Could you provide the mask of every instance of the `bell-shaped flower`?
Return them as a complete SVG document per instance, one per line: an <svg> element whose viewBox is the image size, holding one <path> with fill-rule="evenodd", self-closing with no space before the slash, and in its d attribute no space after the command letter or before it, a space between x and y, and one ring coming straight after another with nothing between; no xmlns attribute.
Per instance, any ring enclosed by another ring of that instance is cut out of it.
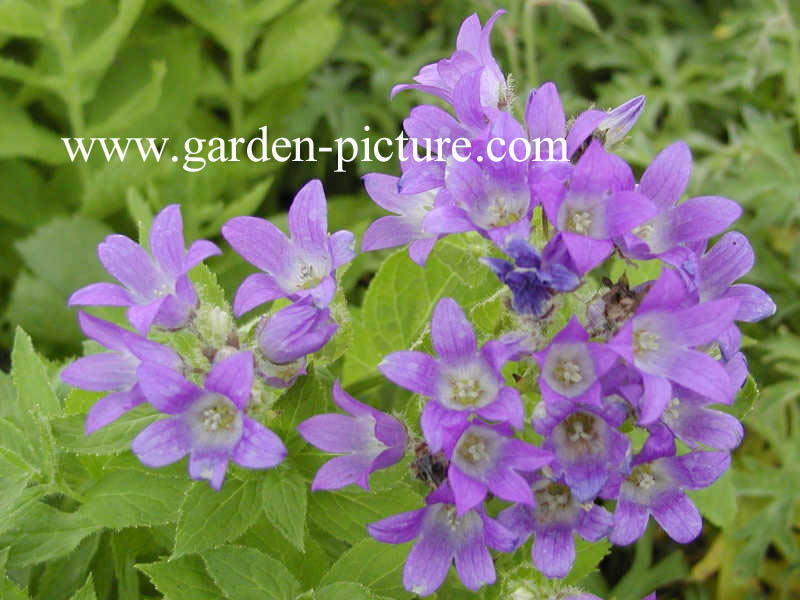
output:
<svg viewBox="0 0 800 600"><path fill-rule="evenodd" d="M266 302L286 297L294 301L309 295L318 307L328 307L336 291L335 270L353 259L355 255L353 233L343 230L330 235L327 231L327 202L320 180L311 180L296 194L288 213L288 228L291 235L291 240L276 226L269 221L255 217L234 217L223 226L222 235L239 255L262 271L248 276L237 290L234 300L234 312L238 317Z"/></svg>
<svg viewBox="0 0 800 600"><path fill-rule="evenodd" d="M418 538L408 555L403 572L403 583L406 590L420 596L428 596L437 590L445 580L451 565L455 562L456 571L462 583L473 592L484 586L495 582L496 574L493 559L487 548L509 553L518 544L515 535L486 514L481 505L459 516L456 509L454 494L446 482L427 497L425 507L386 518L368 525L367 530L372 537L381 542L396 544L404 543Z"/></svg>
<svg viewBox="0 0 800 600"><path fill-rule="evenodd" d="M131 324L141 335L146 335L152 324L169 329L176 329L185 325L197 304L197 295L187 273L206 258L222 253L216 245L206 240L197 240L187 251L185 247L182 218L179 205L175 204L166 207L154 218L149 236L151 254L125 235L109 235L98 247L98 256L105 269L122 284L102 283L91 284L73 293L68 302L69 306L128 306L127 317Z"/></svg>
<svg viewBox="0 0 800 600"><path fill-rule="evenodd" d="M730 456L727 452L697 450L679 456L671 455L671 450L663 450L670 447L651 436L641 452L634 457L629 471L621 482L614 517L614 524L608 539L615 545L626 545L635 541L644 533L650 514L672 539L680 543L688 543L700 535L702 528L702 518L696 507L684 492L708 487L730 467Z"/></svg>
<svg viewBox="0 0 800 600"><path fill-rule="evenodd" d="M499 341L489 341L478 351L475 332L458 304L452 298L443 298L436 305L431 322L431 340L439 359L418 351L402 351L389 354L379 365L379 369L386 378L400 386L430 398L423 410L421 418L422 431L432 452L440 451L452 429L461 427L473 413L487 420L506 422L518 429L522 428L524 416L521 398L517 390L505 384L500 368L518 351L510 345Z"/></svg>
<svg viewBox="0 0 800 600"><path fill-rule="evenodd" d="M110 391L111 393L96 402L89 411L85 428L87 436L114 421L123 414L146 401L137 379L137 369L142 362L159 364L172 369L180 369L182 362L180 356L171 349L149 340L121 327L80 311L77 318L84 334L111 352L92 354L78 359L66 367L61 373L61 379L73 387L93 391Z"/></svg>
<svg viewBox="0 0 800 600"><path fill-rule="evenodd" d="M448 477L453 490L458 515L462 515L482 503L488 492L504 500L532 505L533 499L530 486L520 473L530 473L550 463L553 458L552 453L517 439L510 437L511 431L507 425L487 426L476 422L462 427L454 443L449 443L444 450L450 461Z"/></svg>
<svg viewBox="0 0 800 600"><path fill-rule="evenodd" d="M457 85L463 76L478 69L481 71L480 92L479 98L482 106L498 108L508 101L506 81L492 54L490 43L490 34L496 19L507 11L497 10L482 28L477 14L472 14L461 25L456 42L456 52L449 58L423 66L414 78L415 84L398 84L391 91L392 96L403 90L415 89L438 97L449 103L453 103Z"/></svg>
<svg viewBox="0 0 800 600"><path fill-rule="evenodd" d="M513 263L503 259L486 257L481 259L512 292L512 307L516 313L540 318L546 315L552 308L551 299L554 293L572 291L580 285L580 277L568 267L557 262L545 262L537 249L523 238L513 237L506 244L504 250L513 259ZM548 254L547 248L544 254Z"/></svg>
<svg viewBox="0 0 800 600"><path fill-rule="evenodd" d="M161 467L175 462L189 454L189 474L193 479L206 480L217 490L221 489L230 459L244 468L261 469L273 467L282 462L286 456L286 448L277 435L244 413L251 395L253 379L253 356L248 352L240 352L216 363L207 376L202 389L171 369L160 365L144 364L138 368L138 378L145 397L157 410L171 416L151 424L134 438L131 448L144 465L151 467Z"/></svg>
<svg viewBox="0 0 800 600"><path fill-rule="evenodd" d="M545 478L538 478L533 484L534 506L516 504L500 512L497 518L501 524L518 536L518 545L522 545L533 534L531 557L536 568L549 578L563 578L570 572L576 556L574 533L591 542L597 542L610 532L614 519L606 509L593 503L583 503L572 494L570 487L560 482Z"/></svg>
<svg viewBox="0 0 800 600"><path fill-rule="evenodd" d="M647 405L641 408L640 424L655 423L673 396L671 382L682 386L715 402L730 403L734 390L723 364L696 348L713 341L732 324L738 309L738 299L726 298L706 302L685 308L687 292L684 282L674 270L665 268L657 281L652 285L631 319L622 328L608 345L641 373Z"/></svg>
<svg viewBox="0 0 800 600"><path fill-rule="evenodd" d="M587 272L607 258L614 248L613 240L656 215L656 207L642 194L634 190L634 181L631 169L622 159L605 151L599 141L593 140L575 166L568 181L556 187L552 187L541 199L542 205L549 220L563 235L565 245L580 273Z"/></svg>
<svg viewBox="0 0 800 600"><path fill-rule="evenodd" d="M648 259L665 255L679 247L698 242L702 243L725 230L742 214L738 204L726 198L717 196L703 196L690 198L684 202L678 203L684 192L691 176L691 154L687 145L679 140L661 151L643 173L638 189L658 210L630 231L621 232L621 245L626 255L639 259Z"/></svg>
<svg viewBox="0 0 800 600"><path fill-rule="evenodd" d="M571 400L548 404L544 402L537 405L532 422L535 431L545 438L542 448L553 453L554 459L550 466L551 471L568 486L579 502L591 502L599 494L609 478L623 464L630 447L629 439L617 429L627 417L626 411L620 403L604 402L602 406L581 404Z"/></svg>
<svg viewBox="0 0 800 600"><path fill-rule="evenodd" d="M408 440L405 426L395 418L358 401L344 391L336 379L332 393L335 404L350 415L334 413L313 416L298 425L298 432L307 442L324 451L341 455L325 463L318 471L311 485L312 491L337 489L354 483L365 489L369 489L368 479L370 474L376 470L389 467L401 460L406 451Z"/></svg>

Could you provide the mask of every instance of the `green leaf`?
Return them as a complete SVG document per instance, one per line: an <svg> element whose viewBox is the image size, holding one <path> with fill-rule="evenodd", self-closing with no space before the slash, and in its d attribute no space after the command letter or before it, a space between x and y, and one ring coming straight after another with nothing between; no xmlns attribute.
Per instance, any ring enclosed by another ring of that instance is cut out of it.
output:
<svg viewBox="0 0 800 600"><path fill-rule="evenodd" d="M219 600L227 600L211 578L201 558L194 556L185 556L180 558L171 560L137 565L136 567L148 576L157 590L163 594L165 600Z"/></svg>
<svg viewBox="0 0 800 600"><path fill-rule="evenodd" d="M0 494L0 523L8 513L11 507L13 507L25 489L33 474L29 466L17 455L11 451L0 447L0 490L2 490L2 494Z"/></svg>
<svg viewBox="0 0 800 600"><path fill-rule="evenodd" d="M308 482L296 472L277 468L265 471L262 486L262 493L265 515L274 526L300 551L304 552L305 525L308 495Z"/></svg>
<svg viewBox="0 0 800 600"><path fill-rule="evenodd" d="M72 596L71 600L96 600L96 596L93 581L92 575L90 574L85 583L79 591L73 596Z"/></svg>
<svg viewBox="0 0 800 600"><path fill-rule="evenodd" d="M601 34L600 26L590 8L581 0L567 0L559 4L566 19L573 24L592 33Z"/></svg>
<svg viewBox="0 0 800 600"><path fill-rule="evenodd" d="M43 14L34 6L23 0L7 0L0 4L0 34L18 37L22 37L39 38L43 36L45 31Z"/></svg>
<svg viewBox="0 0 800 600"><path fill-rule="evenodd" d="M143 404L128 412L112 423L96 431L89 436L85 435L85 415L72 415L56 419L51 422L53 433L57 443L60 447L74 454L108 455L128 451L132 440L141 430L158 419L160 415L151 407Z"/></svg>
<svg viewBox="0 0 800 600"><path fill-rule="evenodd" d="M5 548L0 553L0 596L5 600L29 600L28 594L22 590L14 583L5 576L5 568L9 553L9 549Z"/></svg>
<svg viewBox="0 0 800 600"><path fill-rule="evenodd" d="M0 159L22 157L53 165L63 163L69 159L64 145L57 135L48 129L35 123L22 108L12 102L0 91L0 121L3 125L4 130L14 134L0 137ZM0 76L4 69L0 69Z"/></svg>
<svg viewBox="0 0 800 600"><path fill-rule="evenodd" d="M715 405L714 408L732 415L741 421L752 411L759 396L759 390L755 381L749 373L743 386L737 393L732 405Z"/></svg>
<svg viewBox="0 0 800 600"><path fill-rule="evenodd" d="M701 514L715 525L723 529L729 529L734 523L737 510L737 501L736 488L734 484L732 471L728 469L713 485L703 489L687 492L689 496L696 505Z"/></svg>
<svg viewBox="0 0 800 600"><path fill-rule="evenodd" d="M98 533L84 539L75 550L63 557L47 564L42 575L38 577L37 586L37 598L41 600L65 600L78 591L84 584L89 573L90 568L98 549L101 535Z"/></svg>
<svg viewBox="0 0 800 600"><path fill-rule="evenodd" d="M313 592L312 596L313 600L377 600L378 598L370 589L361 584L349 582L338 582L323 587Z"/></svg>
<svg viewBox="0 0 800 600"><path fill-rule="evenodd" d="M206 551L202 555L212 577L226 595L237 600L294 600L300 591L299 584L283 565L254 548L239 546L225 546L218 549Z"/></svg>
<svg viewBox="0 0 800 600"><path fill-rule="evenodd" d="M328 573L323 577L321 585L326 585L338 582L354 582L363 584L378 594L390 596L396 598L410 598L411 594L405 591L402 584L402 570L411 544L384 544L367 537L355 545L341 556Z"/></svg>
<svg viewBox="0 0 800 600"><path fill-rule="evenodd" d="M578 583L588 575L597 570L601 561L611 551L611 543L604 539L597 542L588 542L576 536L576 557L570 571L564 580L564 583L569 585Z"/></svg>
<svg viewBox="0 0 800 600"><path fill-rule="evenodd" d="M230 308L225 296L225 292L219 284L216 275L205 264L201 263L191 271L190 276L201 302L208 303L228 311Z"/></svg>
<svg viewBox="0 0 800 600"><path fill-rule="evenodd" d="M43 363L35 351L30 337L19 326L16 331L12 356L12 374L20 405L24 408L30 410L35 407L48 417L59 415L61 408L58 399L50 384L50 379Z"/></svg>
<svg viewBox="0 0 800 600"><path fill-rule="evenodd" d="M266 32L258 53L258 70L246 77L245 88L249 98L254 100L272 88L282 87L300 80L313 71L330 53L338 40L342 30L342 24L337 16L327 12L328 7L333 3L329 0L306 0L273 22Z"/></svg>
<svg viewBox="0 0 800 600"><path fill-rule="evenodd" d="M421 343L428 328L433 309L440 298L448 296L456 298L463 309L469 314L469 309L490 297L501 285L490 270L478 262L479 257L489 254L490 250L486 242L476 235L449 236L438 242L424 269L409 260L405 249L399 251L385 261L371 282L365 296L360 316L354 323L353 343L346 354L342 379L345 386L376 373L378 363L390 352L410 349Z"/></svg>
<svg viewBox="0 0 800 600"><path fill-rule="evenodd" d="M187 479L176 479L159 475L152 472L126 469L105 473L99 481L85 492L85 501L79 511L90 521L102 526L117 529L144 525L148 526L168 523L178 520L179 508L192 483Z"/></svg>
<svg viewBox="0 0 800 600"><path fill-rule="evenodd" d="M256 521L261 511L261 496L258 483L252 480L243 482L230 478L224 485L221 491L217 492L205 482L195 483L186 496L180 509L173 557L177 558L186 554L198 552L219 546L239 536Z"/></svg>
<svg viewBox="0 0 800 600"><path fill-rule="evenodd" d="M406 484L400 484L375 492L368 492L352 487L334 491L321 491L311 494L309 502L309 517L321 528L337 538L353 544L367 535L366 525L370 523L398 513L417 509L424 505L424 499Z"/></svg>
<svg viewBox="0 0 800 600"><path fill-rule="evenodd" d="M37 502L28 509L22 519L13 529L0 536L0 547L10 546L9 562L16 567L23 567L49 561L70 553L84 538L98 530L98 526L90 522L83 514L63 512L41 502Z"/></svg>

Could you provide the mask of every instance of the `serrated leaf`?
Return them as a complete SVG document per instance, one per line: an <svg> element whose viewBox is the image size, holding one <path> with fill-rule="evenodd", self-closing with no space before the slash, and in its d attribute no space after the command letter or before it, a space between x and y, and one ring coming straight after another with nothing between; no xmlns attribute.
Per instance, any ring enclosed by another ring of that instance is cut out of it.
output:
<svg viewBox="0 0 800 600"><path fill-rule="evenodd" d="M598 569L600 561L611 551L611 543L604 539L597 542L588 542L582 539L576 537L576 557L570 571L564 580L564 584L574 584L578 583L587 576Z"/></svg>
<svg viewBox="0 0 800 600"><path fill-rule="evenodd" d="M22 493L25 489L32 476L32 472L28 469L23 461L16 455L12 452L4 448L0 448L0 490L3 490L0 494L0 530L4 529L3 524L10 512L12 507L15 506Z"/></svg>
<svg viewBox="0 0 800 600"><path fill-rule="evenodd" d="M180 509L173 557L177 558L186 554L199 552L219 546L238 537L256 521L261 511L261 496L258 482L250 480L244 482L229 478L224 485L221 491L217 492L204 482L195 483L186 496Z"/></svg>
<svg viewBox="0 0 800 600"><path fill-rule="evenodd" d="M361 584L350 582L337 582L323 587L313 592L312 595L313 600L377 600L378 597L368 588Z"/></svg>
<svg viewBox="0 0 800 600"><path fill-rule="evenodd" d="M191 484L188 479L177 479L161 476L150 472L126 469L105 473L99 481L85 492L85 501L79 511L92 522L102 526L117 529L138 526L148 526L169 523L177 520L180 506Z"/></svg>
<svg viewBox="0 0 800 600"><path fill-rule="evenodd" d="M753 376L748 374L747 378L743 386L737 393L733 403L729 406L725 405L715 405L714 408L732 415L741 421L752 411L759 396L759 391Z"/></svg>
<svg viewBox="0 0 800 600"><path fill-rule="evenodd" d="M190 278L196 289L199 298L201 302L208 303L229 311L230 308L226 299L224 291L218 282L215 274L205 264L201 263L191 271Z"/></svg>
<svg viewBox="0 0 800 600"><path fill-rule="evenodd" d="M83 454L104 455L115 454L129 450L132 439L144 428L158 419L160 415L149 405L143 404L128 412L112 423L96 431L89 436L85 435L85 415L71 415L55 419L51 423L53 434L58 445L65 450L75 454Z"/></svg>
<svg viewBox="0 0 800 600"><path fill-rule="evenodd" d="M560 6L566 19L575 25L595 34L600 34L601 30L598 22L590 8L581 0L567 0L559 5Z"/></svg>
<svg viewBox="0 0 800 600"><path fill-rule="evenodd" d="M475 236L451 236L438 242L424 269L409 260L405 249L399 251L385 261L371 282L363 303L359 318L355 320L352 346L346 354L342 382L344 386L376 373L378 364L386 354L395 351L406 350L420 343L427 329L434 306L442 297L453 296L465 311L489 297L501 286L491 271L477 261L480 256L488 255L489 249L483 240Z"/></svg>
<svg viewBox="0 0 800 600"><path fill-rule="evenodd" d="M323 577L321 585L327 585L339 582L354 582L363 584L378 594L386 595L396 598L410 598L412 595L404 590L402 583L402 570L411 544L383 544L371 538L366 538L356 544L341 556L328 573Z"/></svg>
<svg viewBox="0 0 800 600"><path fill-rule="evenodd" d="M90 574L81 589L76 592L74 596L72 596L71 600L96 600L96 595L93 582L93 578L91 574Z"/></svg>
<svg viewBox="0 0 800 600"><path fill-rule="evenodd" d="M254 548L239 546L226 546L204 552L202 556L213 579L226 595L237 600L294 600L300 591L299 584L283 565Z"/></svg>
<svg viewBox="0 0 800 600"><path fill-rule="evenodd" d="M0 138L0 159L22 157L53 165L66 162L68 157L63 144L59 137L50 130L34 122L22 108L14 104L0 91L0 121L3 125L5 131L13 131L15 135L5 135ZM4 69L0 68L0 76Z"/></svg>
<svg viewBox="0 0 800 600"><path fill-rule="evenodd" d="M299 551L304 552L305 525L308 494L308 482L296 472L277 468L268 470L264 475L264 480L262 484L262 493L265 516Z"/></svg>
<svg viewBox="0 0 800 600"><path fill-rule="evenodd" d="M54 561L49 562L37 582L37 599L42 600L66 600L83 586L94 558L97 552L101 536L100 534L94 534L81 542L77 548L66 556Z"/></svg>
<svg viewBox="0 0 800 600"><path fill-rule="evenodd" d="M9 562L16 567L24 567L48 561L65 555L72 551L84 538L98 530L98 526L90 522L81 513L66 513L41 502L37 502L28 509L21 520L13 529L0 536L0 547L10 546Z"/></svg>
<svg viewBox="0 0 800 600"><path fill-rule="evenodd" d="M30 410L37 406L45 416L52 417L58 415L62 408L50 384L49 377L43 363L34 349L30 336L19 327L17 327L12 354L12 375L17 391L18 400L21 406Z"/></svg>
<svg viewBox="0 0 800 600"><path fill-rule="evenodd" d="M332 491L319 491L312 494L309 501L309 517L321 528L337 538L353 544L367 536L366 525L370 523L398 513L417 509L425 505L422 497L405 484L400 484L375 493L367 492L353 487Z"/></svg>
<svg viewBox="0 0 800 600"><path fill-rule="evenodd" d="M165 600L185 600L189 597L193 600L227 600L210 576L202 559L196 556L185 556L177 559L146 564L135 565L137 568L148 576L157 590L163 594Z"/></svg>

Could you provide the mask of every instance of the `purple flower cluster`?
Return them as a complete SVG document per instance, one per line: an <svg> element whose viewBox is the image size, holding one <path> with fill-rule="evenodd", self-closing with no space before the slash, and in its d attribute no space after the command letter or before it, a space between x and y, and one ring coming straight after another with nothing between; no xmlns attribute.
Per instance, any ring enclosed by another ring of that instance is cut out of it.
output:
<svg viewBox="0 0 800 600"><path fill-rule="evenodd" d="M734 283L753 265L753 251L743 234L728 232L712 246L708 241L725 231L742 213L736 202L715 195L682 199L692 170L689 148L681 141L661 151L637 182L631 167L610 149L629 132L645 105L642 95L608 112L587 109L568 124L555 84L546 83L530 93L521 124L507 111L509 87L491 54L488 35L499 11L482 28L476 14L464 21L453 56L422 68L412 84L397 86L394 92L410 88L435 95L449 105L453 113L428 105L414 107L403 125L410 138L468 138L476 152L466 161L453 159L451 147L444 143L434 161L413 157L402 162L400 178L371 173L364 178L369 197L395 215L380 218L364 233L363 251L409 244L409 257L422 267L438 239L454 233L477 232L509 257L482 260L508 289L508 308L517 316L515 329L480 346L474 330L454 298L440 299L431 318L430 337L436 357L417 351L394 352L378 366L388 380L426 399L419 423L424 440L418 447L439 461L440 476L422 478L433 486L425 507L371 524L368 532L381 542L400 543L416 539L404 569L405 589L420 595L431 594L442 584L453 561L461 581L473 591L496 580L489 548L502 552L514 551L532 536L531 553L534 566L549 578L565 577L575 560L575 534L591 542L606 538L615 544L630 544L641 536L651 515L671 538L685 544L701 534L702 517L685 492L709 486L730 466L730 454L744 435L739 420L714 406L731 404L748 373L736 321L755 321L773 314L776 305L759 287ZM631 288L624 277L602 289L568 315L558 314L559 297L587 284L586 275L614 255L629 260L660 260L661 272L657 279ZM563 138L562 156L555 152L538 161L488 160L487 139L499 138L507 142L517 138ZM361 481L376 467L374 443L378 429L370 423L360 439L338 452L360 452ZM539 393L524 400L502 370L508 361L518 361L525 376L535 378ZM531 425L541 444L523 442L525 405L532 407ZM495 518L489 517L486 501L493 497L508 503ZM542 334L561 318L568 322L549 340ZM321 431L308 431L307 439L323 448ZM537 232L533 209L541 209L543 228ZM358 480L351 473L341 484ZM538 248L530 239L546 239Z"/></svg>
<svg viewBox="0 0 800 600"><path fill-rule="evenodd" d="M335 269L353 259L353 234L343 231L327 235L327 203L320 183L314 180L300 190L288 213L291 241L270 222L250 217L234 218L223 227L223 235L240 254L263 271L247 278L235 295L234 312L237 317L269 301L287 298L290 303L254 324L235 329L232 317L219 307L202 305L188 272L206 258L221 252L213 243L200 240L185 250L181 212L177 205L168 206L154 218L149 238L151 253L123 235L110 235L98 248L99 258L108 271L123 284L99 283L80 289L69 300L70 305L127 306L127 319L136 332L80 311L78 320L85 334L108 351L82 357L62 370L62 380L75 387L108 393L91 407L86 423L87 436L145 402L166 417L149 425L134 438L131 448L145 466L161 467L187 456L190 477L208 481L216 490L221 488L230 461L249 469L271 468L283 461L287 453L281 439L253 416L262 398L261 386L286 387L305 371L306 356L321 349L338 329L328 307L336 291ZM177 330L189 335L207 362L198 365L194 356L182 355L168 345Z"/></svg>

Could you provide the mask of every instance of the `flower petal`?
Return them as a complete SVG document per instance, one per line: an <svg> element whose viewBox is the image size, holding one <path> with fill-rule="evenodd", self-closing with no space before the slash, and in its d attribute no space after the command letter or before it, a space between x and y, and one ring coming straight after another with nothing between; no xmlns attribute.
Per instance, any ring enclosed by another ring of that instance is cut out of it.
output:
<svg viewBox="0 0 800 600"><path fill-rule="evenodd" d="M131 446L132 450L146 466L157 468L170 464L179 460L191 450L192 443L189 429L182 419L177 416L152 423L134 438Z"/></svg>
<svg viewBox="0 0 800 600"><path fill-rule="evenodd" d="M426 507L414 510L397 514L373 523L367 524L367 530L370 536L381 542L395 544L407 542L417 537L420 533L426 511Z"/></svg>
<svg viewBox="0 0 800 600"><path fill-rule="evenodd" d="M153 220L150 232L150 248L154 258L164 273L172 278L176 278L184 272L185 244L183 233L183 223L179 204L173 204L164 208Z"/></svg>
<svg viewBox="0 0 800 600"><path fill-rule="evenodd" d="M178 414L183 412L200 396L205 392L173 370L164 366L155 364L141 364L137 371L139 383L146 398L157 410L169 414Z"/></svg>
<svg viewBox="0 0 800 600"><path fill-rule="evenodd" d="M422 536L409 553L403 571L403 583L406 590L421 596L426 596L438 589L445 580L453 558L454 551L447 537L440 535L435 531L427 532L423 530Z"/></svg>
<svg viewBox="0 0 800 600"><path fill-rule="evenodd" d="M700 535L702 528L702 518L693 502L683 493L677 490L673 490L659 495L650 507L652 515L666 533L674 540L680 543L689 543Z"/></svg>
<svg viewBox="0 0 800 600"><path fill-rule="evenodd" d="M338 489L356 483L368 490L367 479L371 462L368 456L361 454L348 454L333 458L324 464L317 472L311 485L311 491Z"/></svg>
<svg viewBox="0 0 800 600"><path fill-rule="evenodd" d="M128 355L113 352L94 354L78 359L63 369L61 373L61 379L70 385L81 389L95 391L128 391L136 382L136 371L137 363Z"/></svg>
<svg viewBox="0 0 800 600"><path fill-rule="evenodd" d="M462 516L480 504L484 499L488 489L486 485L474 479L463 473L455 464L451 463L448 470L448 478L453 490L455 498L458 516Z"/></svg>
<svg viewBox="0 0 800 600"><path fill-rule="evenodd" d="M624 496L619 497L614 514L614 526L609 536L609 541L615 545L628 545L640 538L646 528L649 517L649 512L646 507L633 502Z"/></svg>
<svg viewBox="0 0 800 600"><path fill-rule="evenodd" d="M455 567L461 581L468 589L475 591L485 585L495 583L496 577L494 563L484 541L481 528L476 530L463 541L456 550L455 557Z"/></svg>
<svg viewBox="0 0 800 600"><path fill-rule="evenodd" d="M205 381L205 387L210 391L216 392L226 396L239 408L243 410L249 401L253 382L253 355L249 352L240 352L214 364Z"/></svg>
<svg viewBox="0 0 800 600"><path fill-rule="evenodd" d="M649 198L660 210L665 210L675 206L684 192L691 176L692 157L688 146L682 141L678 141L663 149L653 160L642 175L639 187L639 191Z"/></svg>
<svg viewBox="0 0 800 600"><path fill-rule="evenodd" d="M216 490L220 490L224 481L230 456L227 450L223 450L215 448L194 448L191 452L189 462L189 474L191 478L198 480L206 480Z"/></svg>
<svg viewBox="0 0 800 600"><path fill-rule="evenodd" d="M274 276L279 280L287 278L290 267L294 263L294 258L289 241L281 230L269 221L254 217L236 217L227 222L222 228L222 235L238 254L246 260L260 269Z"/></svg>
<svg viewBox="0 0 800 600"><path fill-rule="evenodd" d="M283 462L287 454L287 450L279 437L268 428L245 415L242 421L242 435L240 440L234 448L231 457L235 463L245 468L258 469L264 469L273 467Z"/></svg>
<svg viewBox="0 0 800 600"><path fill-rule="evenodd" d="M138 385L133 387L130 391L112 393L100 399L90 408L85 425L85 431L87 436L114 421L126 412L132 409L146 401Z"/></svg>
<svg viewBox="0 0 800 600"><path fill-rule="evenodd" d="M122 235L110 235L98 247L98 256L107 271L133 292L145 299L149 299L162 282L150 257L144 249L129 238Z"/></svg>
<svg viewBox="0 0 800 600"><path fill-rule="evenodd" d="M435 395L435 385L439 370L436 360L430 355L415 351L400 351L388 354L378 366L381 373L388 379L394 383L413 392L428 396Z"/></svg>
<svg viewBox="0 0 800 600"><path fill-rule="evenodd" d="M535 532L532 548L532 558L535 566L548 578L562 578L568 574L575 559L575 547L573 533L569 527L561 526L552 526Z"/></svg>
<svg viewBox="0 0 800 600"><path fill-rule="evenodd" d="M221 249L215 244L207 240L197 240L189 247L184 260L183 273L187 272L200 263L210 257L223 254Z"/></svg>
<svg viewBox="0 0 800 600"><path fill-rule="evenodd" d="M576 529L579 535L588 541L594 542L598 541L607 535L613 527L613 515L604 508L594 503L588 511L583 510L580 515L576 524Z"/></svg>
<svg viewBox="0 0 800 600"><path fill-rule="evenodd" d="M440 358L448 363L457 362L463 359L474 357L477 351L477 342L474 331L461 308L456 301L451 298L442 298L437 304L433 312L431 323L431 338L435 351Z"/></svg>
<svg viewBox="0 0 800 600"><path fill-rule="evenodd" d="M314 446L326 452L337 453L353 453L360 452L369 446L371 439L370 432L358 418L336 413L331 413L312 416L298 425L297 429L302 438Z"/></svg>
<svg viewBox="0 0 800 600"><path fill-rule="evenodd" d="M293 245L301 250L304 255L312 260L330 264L330 250L328 244L327 221L327 204L322 184L318 179L307 182L297 193L290 207L288 214L288 226L291 236Z"/></svg>
<svg viewBox="0 0 800 600"><path fill-rule="evenodd" d="M74 292L70 297L68 301L68 306L130 306L133 302L130 293L122 287L116 284L108 283L95 283L84 287Z"/></svg>

